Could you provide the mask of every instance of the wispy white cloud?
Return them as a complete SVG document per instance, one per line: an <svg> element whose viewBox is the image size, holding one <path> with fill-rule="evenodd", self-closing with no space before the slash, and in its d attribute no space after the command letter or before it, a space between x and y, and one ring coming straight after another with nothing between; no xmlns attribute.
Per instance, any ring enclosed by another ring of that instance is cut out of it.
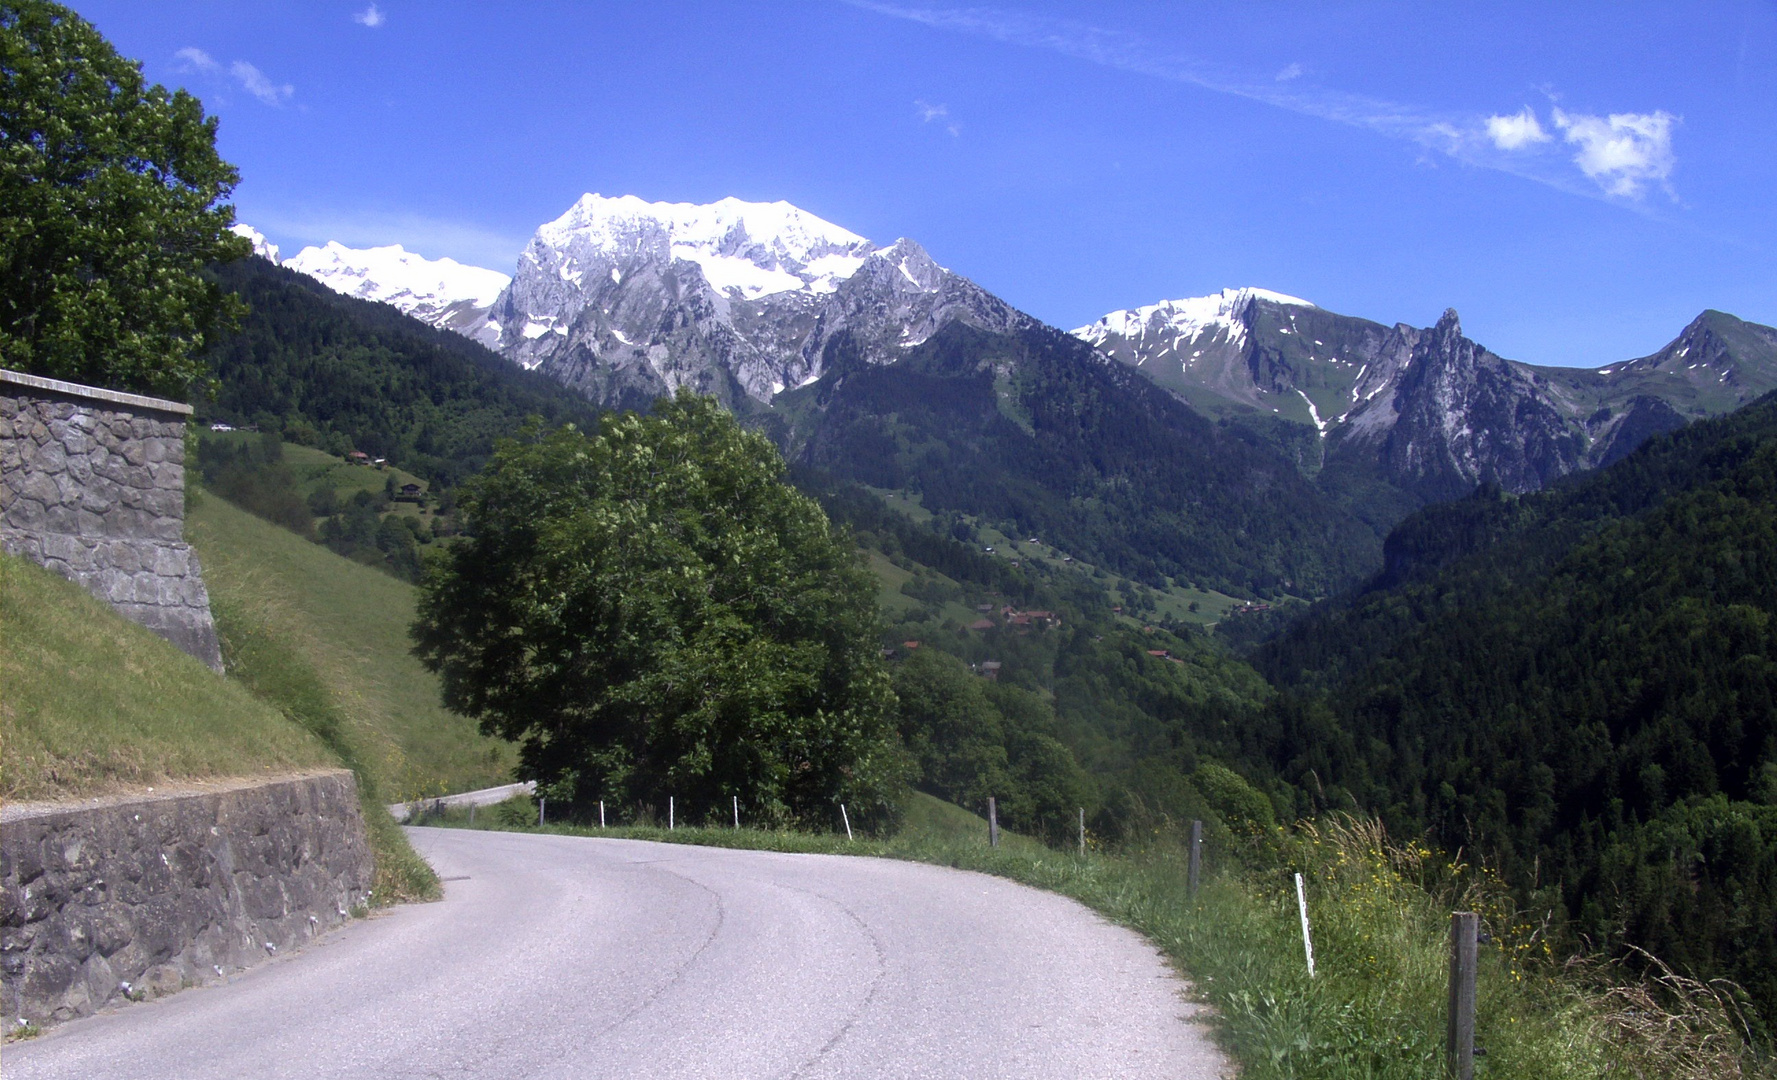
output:
<svg viewBox="0 0 1777 1080"><path fill-rule="evenodd" d="M1534 111L1528 106L1518 113L1509 115L1493 115L1486 119L1486 132L1496 148L1509 152L1551 141L1551 137L1542 127Z"/></svg>
<svg viewBox="0 0 1777 1080"><path fill-rule="evenodd" d="M917 114L924 123L942 122L945 129L953 138L959 136L961 131L960 124L950 119L949 107L942 103L930 103L922 99L917 99L914 103Z"/></svg>
<svg viewBox="0 0 1777 1080"><path fill-rule="evenodd" d="M1645 114L1623 113L1603 117L1569 113L1555 107L1552 116L1554 124L1563 132L1566 142L1579 148L1572 162L1610 195L1639 199L1647 182L1656 183L1670 193L1669 179L1676 163L1671 144L1672 130L1679 118L1662 111Z"/></svg>
<svg viewBox="0 0 1777 1080"><path fill-rule="evenodd" d="M367 9L361 12L354 13L352 17L354 21L369 28L378 28L386 22L386 16L375 3L371 3Z"/></svg>
<svg viewBox="0 0 1777 1080"><path fill-rule="evenodd" d="M283 211L255 208L251 215L258 227L288 242L286 252L298 245L324 245L329 239L357 248L397 244L430 258L449 257L466 264L511 273L530 236L505 233L479 224L404 212L359 211L301 207Z"/></svg>
<svg viewBox="0 0 1777 1080"><path fill-rule="evenodd" d="M188 47L178 50L174 56L182 62L182 70L189 71L215 72L220 71L220 65L204 50L194 47Z"/></svg>
<svg viewBox="0 0 1777 1080"><path fill-rule="evenodd" d="M1298 63L1268 77L1162 52L1140 35L1054 17L986 8L913 7L879 0L842 0L859 9L944 30L1057 53L1118 70L1189 85L1410 142L1422 148L1421 163L1434 163L1440 157L1519 176L1569 193L1639 205L1647 182L1656 179L1664 188L1674 162L1670 141L1671 116L1665 113L1615 114L1603 120L1605 134L1594 125L1556 126L1582 151L1571 159L1551 151L1551 137L1529 109L1512 116L1488 116L1403 104L1315 85Z"/></svg>
<svg viewBox="0 0 1777 1080"><path fill-rule="evenodd" d="M212 75L226 75L233 78L243 89L267 105L280 106L295 94L293 85L276 83L253 64L239 60L232 62L226 69L205 50L193 46L179 49L174 55L181 63L181 70L187 72L199 72Z"/></svg>
<svg viewBox="0 0 1777 1080"><path fill-rule="evenodd" d="M237 60L230 65L230 73L241 85L248 92L266 104L274 106L280 105L294 95L294 87L289 84L276 84L255 66L247 62Z"/></svg>

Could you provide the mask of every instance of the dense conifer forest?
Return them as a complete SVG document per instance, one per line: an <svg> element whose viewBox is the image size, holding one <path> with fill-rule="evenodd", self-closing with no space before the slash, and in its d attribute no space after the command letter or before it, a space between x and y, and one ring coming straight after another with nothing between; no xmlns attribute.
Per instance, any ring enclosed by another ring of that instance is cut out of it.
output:
<svg viewBox="0 0 1777 1080"><path fill-rule="evenodd" d="M1321 804L1377 809L1403 834L1426 832L1447 849L1463 848L1486 858L1533 903L1573 917L1572 930L1597 943L1639 945L1688 970L1729 975L1753 993L1766 1017L1777 1016L1777 558L1777 399L1767 397L1735 414L1658 437L1613 467L1519 499L1489 489L1409 518L1388 541L1388 565L1376 588L1346 606L1328 606L1258 653L1256 662L1283 694L1266 712L1272 768Z"/></svg>

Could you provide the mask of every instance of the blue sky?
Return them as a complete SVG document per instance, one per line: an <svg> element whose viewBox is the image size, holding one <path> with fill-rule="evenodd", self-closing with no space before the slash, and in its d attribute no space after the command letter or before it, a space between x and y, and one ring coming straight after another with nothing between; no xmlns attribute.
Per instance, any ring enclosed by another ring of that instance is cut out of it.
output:
<svg viewBox="0 0 1777 1080"><path fill-rule="evenodd" d="M1071 328L1114 309L1249 284L1287 292L1347 314L1427 326L1453 305L1469 335L1505 356L1536 363L1597 365L1654 351L1707 306L1777 325L1777 3L1439 5L1031 3L950 6L913 0L594 3L153 2L97 0L74 5L156 81L190 88L220 117L222 152L242 169L238 213L287 250L333 238L354 246L386 243L508 271L530 233L586 191L659 200L784 199L881 243L910 235L945 263L1045 321Z"/></svg>

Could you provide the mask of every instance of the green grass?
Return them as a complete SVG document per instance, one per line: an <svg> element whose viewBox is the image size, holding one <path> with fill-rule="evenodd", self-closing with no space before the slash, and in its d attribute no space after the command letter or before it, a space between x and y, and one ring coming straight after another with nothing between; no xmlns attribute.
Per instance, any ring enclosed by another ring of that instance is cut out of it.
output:
<svg viewBox="0 0 1777 1080"><path fill-rule="evenodd" d="M1771 1063L1744 1049L1722 994L1682 981L1636 982L1617 969L1593 964L1564 965L1548 953L1537 928L1505 904L1506 891L1484 873L1440 861L1424 848L1394 844L1371 822L1341 818L1237 842L1238 851L1210 851L1204 884L1195 897L1186 893L1184 852L1170 834L1158 834L1148 846L1116 853L1055 851L1027 838L1004 833L999 849L988 847L985 821L966 811L918 793L909 798L899 832L882 839L819 833L720 828L594 827L554 824L538 831L529 797L479 811L474 827L654 840L737 848L901 858L991 873L1072 897L1155 942L1211 1006L1212 1031L1248 1080L1420 1080L1443 1075L1448 920L1451 910L1479 910L1494 940L1482 950L1479 985L1477 1077L1534 1080L1770 1078ZM1293 884L1295 869L1305 872L1317 968L1313 979L1307 973ZM466 826L465 810L425 818L427 824Z"/></svg>
<svg viewBox="0 0 1777 1080"><path fill-rule="evenodd" d="M56 799L138 789L170 781L284 773L338 765L323 742L231 680L222 677L152 633L124 619L81 588L22 558L0 555L0 794L11 800Z"/></svg>
<svg viewBox="0 0 1777 1080"><path fill-rule="evenodd" d="M219 622L263 634L312 669L362 767L390 802L507 783L516 757L511 744L482 736L473 722L442 708L438 680L411 655L407 631L415 613L415 588L390 576L357 564L212 496L200 495L188 512L186 535L199 553Z"/></svg>

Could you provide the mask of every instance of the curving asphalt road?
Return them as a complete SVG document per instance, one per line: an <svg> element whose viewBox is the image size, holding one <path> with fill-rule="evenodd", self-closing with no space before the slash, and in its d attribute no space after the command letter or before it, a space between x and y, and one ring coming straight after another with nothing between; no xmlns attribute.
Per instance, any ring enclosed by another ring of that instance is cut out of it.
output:
<svg viewBox="0 0 1777 1080"><path fill-rule="evenodd" d="M414 828L409 834L448 882L443 903L409 906L331 934L302 952L214 986L70 1024L3 1050L5 1080L208 1078L765 1078L1090 1078L1203 1080L1232 1074L1156 951L1135 934L1109 925L1072 901L988 876L889 860L720 850L643 842Z"/></svg>

